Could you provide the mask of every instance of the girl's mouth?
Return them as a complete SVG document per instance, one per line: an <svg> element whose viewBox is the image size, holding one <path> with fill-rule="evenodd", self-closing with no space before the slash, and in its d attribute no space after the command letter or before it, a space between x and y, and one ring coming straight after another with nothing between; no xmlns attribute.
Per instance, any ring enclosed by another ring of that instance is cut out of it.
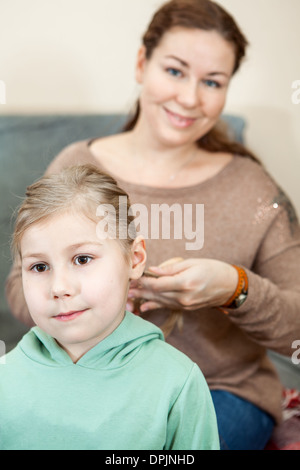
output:
<svg viewBox="0 0 300 470"><path fill-rule="evenodd" d="M63 322L67 322L75 319L82 315L82 314L88 310L89 309L85 309L85 310L76 311L72 311L65 313L61 313L53 318L55 318L57 320Z"/></svg>

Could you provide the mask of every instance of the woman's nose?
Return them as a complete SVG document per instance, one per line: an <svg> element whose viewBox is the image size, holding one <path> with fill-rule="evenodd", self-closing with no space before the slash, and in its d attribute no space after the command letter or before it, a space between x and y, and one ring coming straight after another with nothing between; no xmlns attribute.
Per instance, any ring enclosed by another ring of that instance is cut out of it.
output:
<svg viewBox="0 0 300 470"><path fill-rule="evenodd" d="M198 106L200 104L201 100L200 94L199 87L197 83L185 82L187 83L182 84L181 88L177 96L177 99L178 103L187 108L194 108Z"/></svg>

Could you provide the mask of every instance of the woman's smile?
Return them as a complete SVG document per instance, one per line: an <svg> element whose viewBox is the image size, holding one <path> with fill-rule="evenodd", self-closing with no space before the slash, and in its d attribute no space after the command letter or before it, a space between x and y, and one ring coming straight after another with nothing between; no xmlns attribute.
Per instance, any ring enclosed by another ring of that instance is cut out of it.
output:
<svg viewBox="0 0 300 470"><path fill-rule="evenodd" d="M184 129L188 128L194 124L197 119L198 118L194 118L183 116L174 112L170 110L165 107L163 107L169 120L169 121L174 127Z"/></svg>

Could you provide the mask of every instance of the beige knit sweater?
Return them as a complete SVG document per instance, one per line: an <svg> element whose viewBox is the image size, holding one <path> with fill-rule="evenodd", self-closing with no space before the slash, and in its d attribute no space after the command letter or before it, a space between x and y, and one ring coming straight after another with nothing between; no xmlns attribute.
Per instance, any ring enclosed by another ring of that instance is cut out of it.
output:
<svg viewBox="0 0 300 470"><path fill-rule="evenodd" d="M204 247L194 245L197 249L187 250L189 239L180 239L174 239L174 227L171 227L171 239L147 239L148 265L153 266L175 256L186 258L210 258L242 266L246 269L249 279L249 294L245 303L238 309L226 315L214 308L185 312L183 318L183 330L174 329L167 341L185 353L200 366L211 389L227 390L254 403L271 414L279 422L281 418L281 385L273 367L266 355L266 347L290 357L293 352L292 343L300 337L300 231L295 211L285 195L262 167L248 158L237 156L218 174L205 182L188 187L169 189L147 187L129 183L116 178L121 187L129 194L132 204L144 204L150 215L155 204L180 204L183 216L186 205L195 208L197 204L204 204ZM71 145L62 151L49 167L48 172L58 172L62 167L83 163L90 163L99 166L89 149L89 141L83 141ZM14 315L21 319L28 315L22 292L19 266L12 269L7 285L7 296ZM146 319L160 326L165 322L169 312L157 309L145 315Z"/></svg>

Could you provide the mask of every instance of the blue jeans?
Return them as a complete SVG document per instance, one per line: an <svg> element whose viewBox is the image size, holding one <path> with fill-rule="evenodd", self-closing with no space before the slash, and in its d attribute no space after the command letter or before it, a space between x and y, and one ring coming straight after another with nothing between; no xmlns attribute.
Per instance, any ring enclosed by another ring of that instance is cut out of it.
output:
<svg viewBox="0 0 300 470"><path fill-rule="evenodd" d="M211 393L216 412L219 431L221 450L263 450L270 438L275 424L273 419L270 415L251 403L229 392L220 390L212 390Z"/></svg>

